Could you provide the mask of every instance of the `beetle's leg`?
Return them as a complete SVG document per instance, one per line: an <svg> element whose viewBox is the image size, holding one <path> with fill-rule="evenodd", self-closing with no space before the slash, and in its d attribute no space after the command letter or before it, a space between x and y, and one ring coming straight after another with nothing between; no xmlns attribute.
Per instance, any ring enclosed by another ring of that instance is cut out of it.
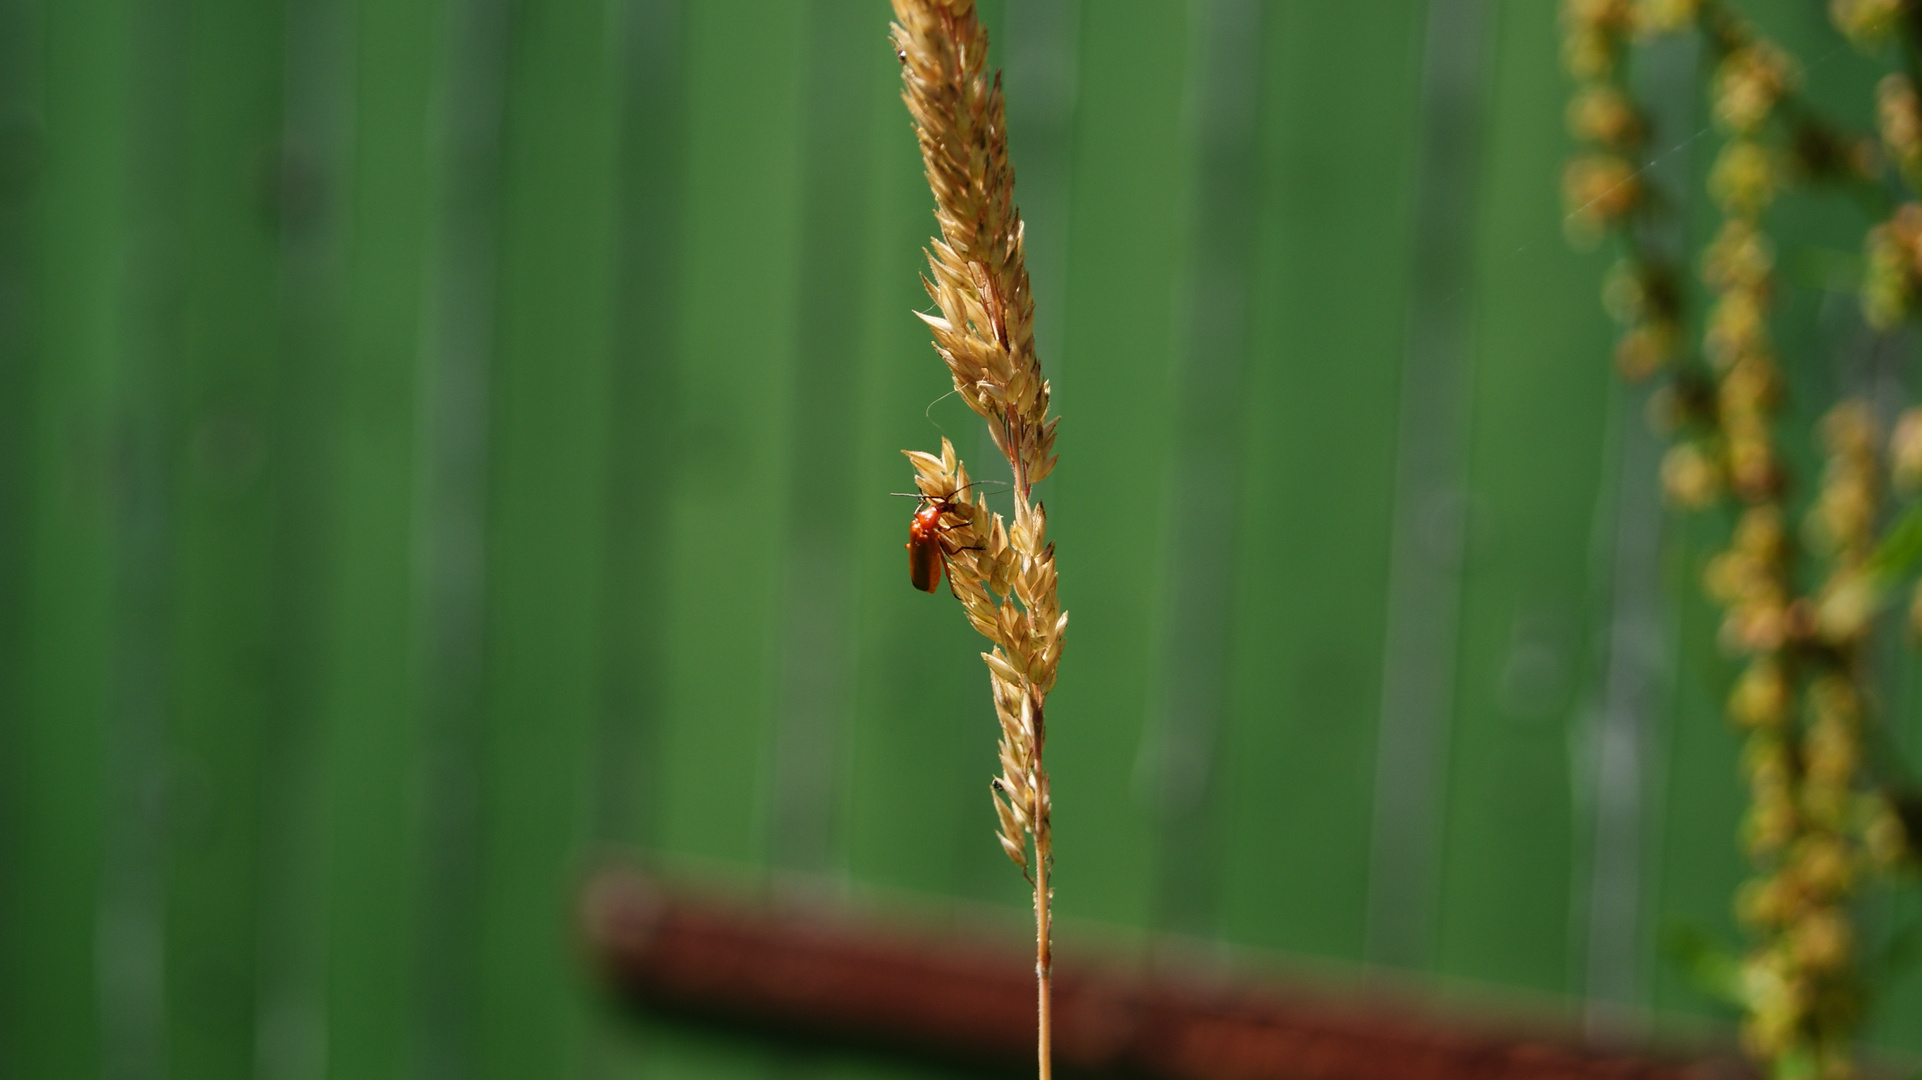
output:
<svg viewBox="0 0 1922 1080"><path fill-rule="evenodd" d="M985 546L979 544L967 547L949 547L951 542L945 534L946 529L936 533L936 542L940 547L943 564L951 594L958 600L960 599L954 585L954 574L950 560L952 556L963 551L981 551L986 550Z"/></svg>
<svg viewBox="0 0 1922 1080"><path fill-rule="evenodd" d="M963 528L971 524L971 520L964 520L959 522L955 522L950 524L937 526L936 532L943 535L953 530Z"/></svg>

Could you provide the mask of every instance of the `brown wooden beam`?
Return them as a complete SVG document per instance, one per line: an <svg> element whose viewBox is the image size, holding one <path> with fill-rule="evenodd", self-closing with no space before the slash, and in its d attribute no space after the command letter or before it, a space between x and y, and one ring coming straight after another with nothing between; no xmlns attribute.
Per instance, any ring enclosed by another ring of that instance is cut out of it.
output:
<svg viewBox="0 0 1922 1080"><path fill-rule="evenodd" d="M637 1009L693 1017L775 1034L1014 1071L1032 1069L1034 1018L1032 963L1019 952L962 940L916 939L838 917L724 904L680 894L628 873L607 873L590 883L584 907L585 933L600 968L621 1001ZM1080 1075L1182 1080L1723 1080L1750 1075L1729 1057L1685 1061L1603 1051L1564 1037L1490 1034L1384 1002L1338 1004L1271 986L1155 979L1063 963L1057 967L1055 1053L1059 1068Z"/></svg>

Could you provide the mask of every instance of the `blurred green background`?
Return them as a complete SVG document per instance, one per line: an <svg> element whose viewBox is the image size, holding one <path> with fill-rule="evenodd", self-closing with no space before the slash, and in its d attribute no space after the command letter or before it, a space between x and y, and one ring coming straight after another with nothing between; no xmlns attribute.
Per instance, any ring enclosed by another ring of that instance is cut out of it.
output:
<svg viewBox="0 0 1922 1080"><path fill-rule="evenodd" d="M570 923L581 875L610 854L755 889L790 872L939 919L986 905L1018 928L1027 899L991 835L992 714L976 640L949 598L908 587L904 449L952 437L978 473L993 475L989 440L954 398L913 309L931 212L878 0L0 0L0 1069L17 1078L918 1076L910 1067L616 1019L596 1001ZM1728 1024L1661 956L1675 925L1731 943L1741 788L1720 701L1729 673L1696 583L1728 522L1664 516L1641 395L1614 377L1598 292L1609 255L1569 253L1558 194L1566 91L1549 0L1009 0L984 4L1005 78L1045 366L1055 384L1062 465L1044 487L1072 628L1050 716L1063 940L1166 931L1329 972L1403 971L1457 997L1491 986L1607 1029ZM1798 389L1790 444L1838 387L1902 399L1908 341L1874 338L1814 254L1779 323ZM1702 73L1688 41L1652 49L1636 76L1658 107L1656 181L1705 236ZM1846 49L1812 0L1748 5L1804 62L1813 96L1866 126L1877 67ZM1800 199L1778 216L1811 252L1857 250L1865 212L1839 200ZM1922 978L1891 983L1877 1038L1922 1051ZM1893 740L1919 738L1900 631L1880 650ZM1874 902L1877 941L1915 915L1913 898Z"/></svg>

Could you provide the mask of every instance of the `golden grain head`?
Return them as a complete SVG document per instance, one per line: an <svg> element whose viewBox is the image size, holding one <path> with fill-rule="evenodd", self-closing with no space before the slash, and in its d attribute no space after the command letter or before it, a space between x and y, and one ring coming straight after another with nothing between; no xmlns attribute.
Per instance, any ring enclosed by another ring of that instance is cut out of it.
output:
<svg viewBox="0 0 1922 1080"><path fill-rule="evenodd" d="M1031 502L1031 486L1053 471L1057 420L1048 416L1051 388L1042 375L1033 337L1033 304L1025 264L1025 232L1014 198L999 77L986 70L988 40L969 0L892 0L897 20L892 36L902 70L904 100L915 127L940 234L928 242L923 286L939 313L920 313L959 397L986 421L995 447L1008 461L1014 480L1012 524L989 510L985 492L966 496L965 522L946 556L951 587L971 625L992 644L981 656L989 671L1001 736L997 747L1001 772L991 787L1001 848L1036 884L1045 958L1045 876L1051 861L1048 782L1042 765L1043 701L1053 685L1067 622L1056 600L1057 577L1043 509ZM940 456L908 451L922 494L950 503L968 487L965 469L945 438Z"/></svg>

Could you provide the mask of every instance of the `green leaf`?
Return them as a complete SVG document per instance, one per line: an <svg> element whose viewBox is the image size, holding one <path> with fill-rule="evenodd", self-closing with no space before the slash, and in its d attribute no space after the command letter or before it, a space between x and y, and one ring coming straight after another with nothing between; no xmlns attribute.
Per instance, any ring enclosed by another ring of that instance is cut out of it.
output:
<svg viewBox="0 0 1922 1080"><path fill-rule="evenodd" d="M1881 582L1888 583L1906 574L1922 557L1922 502L1911 507L1891 526L1865 565L1865 570Z"/></svg>
<svg viewBox="0 0 1922 1080"><path fill-rule="evenodd" d="M1741 962L1738 954L1722 946L1697 924L1673 921L1662 934L1661 952L1697 990L1714 999L1739 1008L1745 1005L1741 976Z"/></svg>

